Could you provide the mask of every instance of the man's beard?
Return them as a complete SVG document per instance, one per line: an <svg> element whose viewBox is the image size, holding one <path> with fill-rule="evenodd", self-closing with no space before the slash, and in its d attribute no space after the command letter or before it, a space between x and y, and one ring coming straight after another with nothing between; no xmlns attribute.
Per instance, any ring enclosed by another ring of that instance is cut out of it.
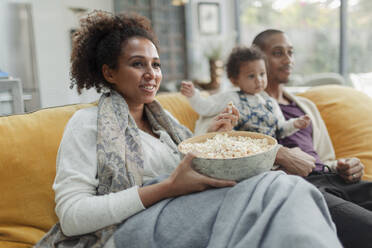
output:
<svg viewBox="0 0 372 248"><path fill-rule="evenodd" d="M279 72L282 72L286 70L289 70L289 72L288 76L284 78L279 78L278 76L278 82L281 84L287 84L291 79L291 75L292 69L291 71L291 66L285 66L281 68L280 67ZM280 76L280 75L281 74L277 75Z"/></svg>
<svg viewBox="0 0 372 248"><path fill-rule="evenodd" d="M285 84L289 83L290 79L289 77L286 79L279 80L281 79L278 80L279 84Z"/></svg>

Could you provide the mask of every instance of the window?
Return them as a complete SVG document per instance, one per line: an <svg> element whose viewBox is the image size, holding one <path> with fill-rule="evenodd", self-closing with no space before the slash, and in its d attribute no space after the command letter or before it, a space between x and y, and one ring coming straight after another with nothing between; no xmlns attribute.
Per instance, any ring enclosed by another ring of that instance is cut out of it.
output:
<svg viewBox="0 0 372 248"><path fill-rule="evenodd" d="M279 29L285 31L289 36L295 48L295 62L294 73L302 76L314 73L329 72L338 72L339 50L339 22L340 0L309 0L305 1L301 0L240 0L240 7L241 43L250 45L254 37L260 32L266 29L271 28Z"/></svg>
<svg viewBox="0 0 372 248"><path fill-rule="evenodd" d="M372 32L371 28L372 22L372 17L371 13L372 7L372 0L349 0L348 13L348 31L347 52L347 57L348 73L363 73L372 72L372 58L371 54L372 48Z"/></svg>
<svg viewBox="0 0 372 248"><path fill-rule="evenodd" d="M186 62L185 26L184 6L171 6L171 0L134 0L122 1L116 0L114 3L115 12L135 12L145 16L151 20L153 29L159 40L159 55L161 60L163 77L162 84L164 86L169 83L186 78L187 73Z"/></svg>

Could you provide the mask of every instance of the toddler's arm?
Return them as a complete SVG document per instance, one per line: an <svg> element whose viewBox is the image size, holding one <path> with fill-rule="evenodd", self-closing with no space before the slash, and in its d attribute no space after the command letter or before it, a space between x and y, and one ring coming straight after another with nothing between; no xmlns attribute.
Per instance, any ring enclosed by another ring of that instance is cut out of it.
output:
<svg viewBox="0 0 372 248"><path fill-rule="evenodd" d="M284 120L284 116L281 118L279 118L278 123L277 138L284 138L289 136L296 132L300 129L304 129L310 125L311 121L310 117L306 115L297 118L293 118L286 121Z"/></svg>
<svg viewBox="0 0 372 248"><path fill-rule="evenodd" d="M195 88L192 82L190 81L182 81L181 84L180 92L185 96L189 98L193 96L194 96L195 92Z"/></svg>
<svg viewBox="0 0 372 248"><path fill-rule="evenodd" d="M292 118L288 120L285 120L285 118L280 108L278 103L274 99L272 100L273 104L273 111L274 115L278 118L278 126L276 132L276 137L277 139L281 139L289 136L296 132L300 129L306 128L310 123L311 121L309 116L305 115L298 118Z"/></svg>
<svg viewBox="0 0 372 248"><path fill-rule="evenodd" d="M194 86L192 82L184 81L181 84L180 93L187 97L192 108L201 116L214 116L218 114L226 108L227 104L231 101L235 102L239 100L238 95L234 92L223 92L206 97L201 96L200 92Z"/></svg>
<svg viewBox="0 0 372 248"><path fill-rule="evenodd" d="M308 115L304 115L300 117L299 117L294 120L294 127L299 129L303 129L309 126L311 122L311 120L309 116Z"/></svg>

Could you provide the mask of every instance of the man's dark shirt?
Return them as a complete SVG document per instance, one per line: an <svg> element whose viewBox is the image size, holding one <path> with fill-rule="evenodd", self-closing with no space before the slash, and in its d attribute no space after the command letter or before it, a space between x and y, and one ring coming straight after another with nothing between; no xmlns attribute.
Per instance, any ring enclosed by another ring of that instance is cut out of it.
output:
<svg viewBox="0 0 372 248"><path fill-rule="evenodd" d="M303 151L314 157L316 160L316 166L315 171L323 171L323 165L318 155L314 149L313 140L312 136L313 132L312 123L307 128L301 129L290 136L278 140L279 144L282 144L283 146L291 148L298 147ZM286 120L299 117L305 114L293 101L289 105L279 104L280 107Z"/></svg>

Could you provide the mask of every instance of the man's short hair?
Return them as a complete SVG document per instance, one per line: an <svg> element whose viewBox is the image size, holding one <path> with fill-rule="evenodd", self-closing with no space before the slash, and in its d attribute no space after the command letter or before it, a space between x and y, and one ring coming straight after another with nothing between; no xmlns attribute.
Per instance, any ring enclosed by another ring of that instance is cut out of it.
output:
<svg viewBox="0 0 372 248"><path fill-rule="evenodd" d="M257 35L256 36L253 41L252 44L252 45L257 47L261 50L264 51L265 49L267 39L271 36L275 34L283 34L284 32L280 30L274 29L268 29L264 31L263 31Z"/></svg>

